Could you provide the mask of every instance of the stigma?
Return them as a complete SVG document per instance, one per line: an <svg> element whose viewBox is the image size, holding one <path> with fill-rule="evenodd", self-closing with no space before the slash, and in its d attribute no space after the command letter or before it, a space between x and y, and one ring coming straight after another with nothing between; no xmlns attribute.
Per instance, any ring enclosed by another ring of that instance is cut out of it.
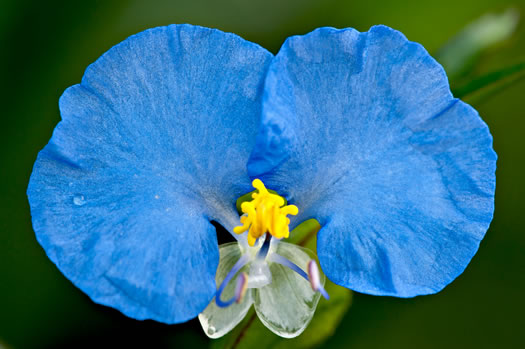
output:
<svg viewBox="0 0 525 349"><path fill-rule="evenodd" d="M242 202L241 209L243 213L240 219L242 226L238 226L233 229L234 233L241 234L248 230L248 235L247 239L250 246L254 246L257 239L267 233L278 239L289 237L289 228L290 220L286 215L298 215L298 208L294 205L285 205L285 201L281 196L269 192L263 183L259 178L252 181L252 186L258 190L251 195L253 200Z"/></svg>

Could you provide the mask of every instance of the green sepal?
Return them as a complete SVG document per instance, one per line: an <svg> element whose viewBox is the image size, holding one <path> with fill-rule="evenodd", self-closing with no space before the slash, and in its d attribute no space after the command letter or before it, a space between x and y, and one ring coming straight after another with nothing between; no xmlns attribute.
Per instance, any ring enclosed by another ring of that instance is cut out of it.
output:
<svg viewBox="0 0 525 349"><path fill-rule="evenodd" d="M321 228L320 224L317 220L312 218L304 221L293 229L290 233L290 237L284 241L296 244L306 247L306 243L310 240L316 240L312 239L315 235ZM311 249L315 251L315 246L312 246Z"/></svg>

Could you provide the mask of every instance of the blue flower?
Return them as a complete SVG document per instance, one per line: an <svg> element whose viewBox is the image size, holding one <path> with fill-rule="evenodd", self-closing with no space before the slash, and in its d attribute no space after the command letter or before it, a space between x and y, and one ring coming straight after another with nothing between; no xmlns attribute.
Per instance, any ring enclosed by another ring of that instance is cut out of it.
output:
<svg viewBox="0 0 525 349"><path fill-rule="evenodd" d="M262 321L274 332L287 337L298 335L309 323L323 289L324 276L317 271L316 257L302 248L280 241L294 225L314 217L321 225L317 249L321 268L334 283L365 293L406 297L438 292L461 273L474 255L493 217L496 159L489 130L472 107L452 97L444 71L421 46L388 27L377 26L362 34L352 29L321 28L307 35L289 38L275 57L262 48L231 34L187 24L151 29L131 37L111 49L87 69L81 83L69 88L60 99L61 120L47 146L39 153L28 188L34 231L49 257L68 278L96 302L113 307L134 318L179 323L198 316L209 336L221 336L238 323L253 303ZM259 179L298 209L285 209L282 197L267 196L262 206L257 206L266 189L253 181L258 190L252 201L243 204L242 228L237 228L236 243L221 246L220 253L212 220L232 231L241 224L235 206L237 198L251 191L252 179ZM297 300L291 300L288 293L295 292Z"/></svg>

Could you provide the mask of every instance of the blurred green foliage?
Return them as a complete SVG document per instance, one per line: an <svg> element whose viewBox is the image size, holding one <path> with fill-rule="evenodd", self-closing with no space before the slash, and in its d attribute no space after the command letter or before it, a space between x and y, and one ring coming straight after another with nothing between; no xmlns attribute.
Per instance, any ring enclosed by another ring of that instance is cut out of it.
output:
<svg viewBox="0 0 525 349"><path fill-rule="evenodd" d="M470 23L443 46L436 54L436 58L445 68L449 77L453 79L465 71L468 66L475 65L476 59L482 51L511 37L517 27L519 20L519 14L517 10L513 9L509 9L501 14L497 14L489 13Z"/></svg>
<svg viewBox="0 0 525 349"><path fill-rule="evenodd" d="M210 343L195 320L181 325L169 326L153 322L128 319L115 310L94 304L68 281L47 258L34 238L25 191L36 154L47 142L59 118L57 102L65 88L79 82L85 68L108 49L128 36L147 28L172 23L192 23L233 32L276 52L286 37L307 32L319 26L352 27L362 31L375 24L386 24L401 31L411 40L421 43L433 54L470 23L488 13L501 13L511 6L522 14L525 10L524 2L501 0L445 0L430 2L415 0L393 1L383 0L369 1L327 0L203 1L55 1L2 0L0 11L0 74L3 90L0 96L3 108L0 144L0 299L0 342L12 348L45 348L90 346L205 347ZM494 221L476 256L467 269L457 280L437 295L405 299L354 294L352 306L331 338L322 346L328 348L509 348L524 346L523 315L525 311L525 219L522 212L525 193L525 119L523 101L525 81L518 79L472 101L491 129L498 156L496 211ZM521 23L513 35L491 47L478 50L474 58L450 84L456 90L471 81L525 61L525 28Z"/></svg>

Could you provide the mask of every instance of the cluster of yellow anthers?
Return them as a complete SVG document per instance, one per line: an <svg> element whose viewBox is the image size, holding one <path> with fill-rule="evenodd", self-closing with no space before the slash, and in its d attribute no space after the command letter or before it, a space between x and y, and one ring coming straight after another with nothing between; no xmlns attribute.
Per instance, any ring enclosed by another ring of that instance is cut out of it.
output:
<svg viewBox="0 0 525 349"><path fill-rule="evenodd" d="M240 234L249 229L248 234L248 242L250 246L253 246L258 238L268 232L273 236L277 238L288 238L289 234L289 226L290 220L286 215L297 215L299 209L294 205L285 205L284 199L280 196L269 192L260 179L255 179L252 183L253 187L259 191L252 194L253 201L242 202L241 209L244 214L240 219L242 225L234 228L235 233Z"/></svg>

